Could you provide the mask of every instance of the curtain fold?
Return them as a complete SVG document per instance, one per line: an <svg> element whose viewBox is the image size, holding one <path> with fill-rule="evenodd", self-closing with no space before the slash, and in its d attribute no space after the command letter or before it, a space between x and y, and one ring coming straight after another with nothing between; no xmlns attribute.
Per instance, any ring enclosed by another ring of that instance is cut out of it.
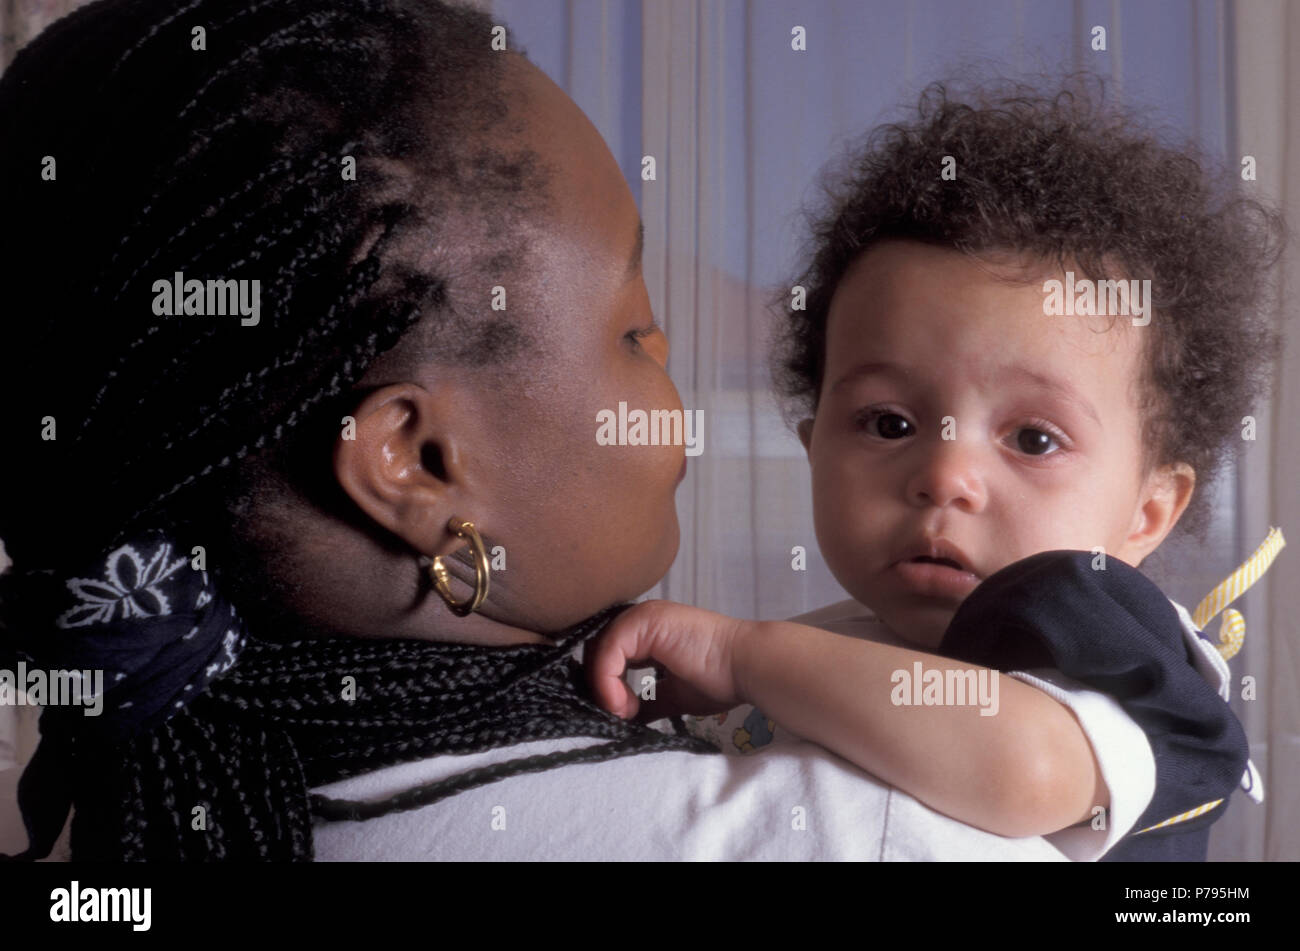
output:
<svg viewBox="0 0 1300 951"><path fill-rule="evenodd" d="M1300 451L1295 420L1300 419L1300 324L1295 295L1300 291L1300 124L1294 95L1300 86L1300 9L1285 0L1254 0L1227 4L1223 11L1232 63L1226 82L1233 122L1230 154L1237 164L1247 154L1256 158L1257 178L1252 187L1260 198L1281 205L1293 234L1274 282L1275 314L1289 342L1275 370L1275 387L1271 401L1257 412L1258 431L1269 435L1247 445L1241 462L1238 500L1242 556L1253 550L1271 526L1280 526L1292 544L1279 555L1275 566L1242 599L1248 629L1243 651L1232 663L1238 678L1233 705L1251 740L1251 757L1262 770L1267 797L1262 807L1232 809L1211 833L1211 858L1277 861L1300 859L1300 721L1300 704L1295 687L1300 681L1300 496ZM1258 699L1242 700L1242 675L1254 678Z"/></svg>

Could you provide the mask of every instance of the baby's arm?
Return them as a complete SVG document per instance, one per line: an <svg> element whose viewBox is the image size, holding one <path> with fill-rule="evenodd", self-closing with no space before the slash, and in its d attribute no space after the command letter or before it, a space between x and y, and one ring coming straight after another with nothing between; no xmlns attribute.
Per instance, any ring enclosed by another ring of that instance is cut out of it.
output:
<svg viewBox="0 0 1300 951"><path fill-rule="evenodd" d="M976 670L983 668L929 653L870 642L788 622L753 622L735 659L741 696L791 731L836 752L940 812L991 832L1011 837L1047 834L1091 818L1093 806L1109 807L1107 791L1089 741L1071 711L1041 690L993 670L984 676L997 677L998 713L985 717L977 705L894 705L895 671L912 673L918 660L925 671Z"/></svg>
<svg viewBox="0 0 1300 951"><path fill-rule="evenodd" d="M995 716L981 716L979 706L894 705L894 671L911 671L918 660L925 670L983 669L933 654L870 642L788 622L743 621L669 602L649 602L633 607L616 619L587 656L598 700L618 715L633 716L641 705L620 680L628 661L655 660L699 695L726 707L749 701L790 731L833 751L944 814L991 832L1014 837L1047 834L1091 818L1094 806L1109 807L1107 790L1087 737L1069 709L1036 688L997 672L999 707Z"/></svg>

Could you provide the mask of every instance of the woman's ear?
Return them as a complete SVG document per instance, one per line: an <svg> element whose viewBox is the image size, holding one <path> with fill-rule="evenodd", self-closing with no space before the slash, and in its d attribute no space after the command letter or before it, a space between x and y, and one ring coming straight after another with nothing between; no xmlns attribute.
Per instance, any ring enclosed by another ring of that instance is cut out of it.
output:
<svg viewBox="0 0 1300 951"><path fill-rule="evenodd" d="M344 491L368 517L426 556L446 555L465 544L445 529L466 487L466 475L456 439L447 425L451 418L449 393L434 394L414 383L400 383L382 387L369 394L344 423L334 447L333 462L335 476Z"/></svg>
<svg viewBox="0 0 1300 951"><path fill-rule="evenodd" d="M1195 484L1195 471L1185 463L1178 463L1151 472L1145 481L1129 535L1125 542L1125 551L1117 554L1130 564L1137 565L1158 548L1176 524L1189 504Z"/></svg>

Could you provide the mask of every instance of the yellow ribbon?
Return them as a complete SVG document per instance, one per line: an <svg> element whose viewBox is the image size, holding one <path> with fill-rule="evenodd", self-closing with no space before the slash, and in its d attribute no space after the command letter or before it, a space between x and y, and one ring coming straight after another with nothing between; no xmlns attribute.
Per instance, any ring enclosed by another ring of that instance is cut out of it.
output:
<svg viewBox="0 0 1300 951"><path fill-rule="evenodd" d="M1244 641L1245 623L1241 613L1227 607L1248 590L1268 568L1286 543L1280 529L1271 527L1266 539L1248 559L1198 604L1192 615L1193 624L1200 630L1204 630L1211 620L1222 611L1223 617L1220 628L1218 650L1225 660L1234 656L1240 649Z"/></svg>
<svg viewBox="0 0 1300 951"><path fill-rule="evenodd" d="M1154 825L1138 831L1134 835L1143 833L1195 818L1212 809L1224 801L1223 799L1219 799L1206 803L1186 812L1170 818Z"/></svg>

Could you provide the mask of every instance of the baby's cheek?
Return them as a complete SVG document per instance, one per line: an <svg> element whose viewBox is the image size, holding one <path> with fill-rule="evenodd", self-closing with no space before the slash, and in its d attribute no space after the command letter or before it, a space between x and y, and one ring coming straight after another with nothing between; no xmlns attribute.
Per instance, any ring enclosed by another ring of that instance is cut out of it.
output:
<svg viewBox="0 0 1300 951"><path fill-rule="evenodd" d="M1123 520L1112 501L1102 491L1092 491L1079 498L1063 513L1054 513L1055 518L1050 521L1053 530L1041 539L1035 551L1027 553L1024 557L1041 551L1063 549L1086 551L1102 549L1111 553L1122 540L1124 533L1116 530Z"/></svg>
<svg viewBox="0 0 1300 951"><path fill-rule="evenodd" d="M852 579L858 586L864 582L873 566L878 567L883 555L872 547L879 543L859 518L847 515L843 509L828 508L818 520L818 539L823 555L836 575L844 579Z"/></svg>

